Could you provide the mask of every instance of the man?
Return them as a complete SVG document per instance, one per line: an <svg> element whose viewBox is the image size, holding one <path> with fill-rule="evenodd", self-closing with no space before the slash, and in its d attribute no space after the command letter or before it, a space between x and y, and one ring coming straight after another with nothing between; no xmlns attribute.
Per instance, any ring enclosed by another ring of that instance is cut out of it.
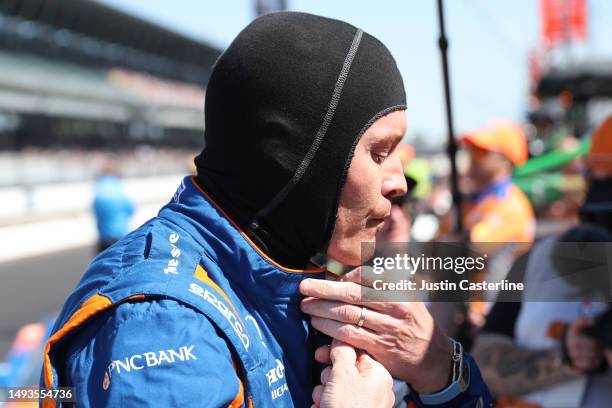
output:
<svg viewBox="0 0 612 408"><path fill-rule="evenodd" d="M512 181L513 168L524 163L528 157L527 141L523 131L518 125L504 121L495 121L480 129L467 134L460 140L467 150L469 161L469 167L462 181L464 197L462 212L464 230L459 239L470 243L472 248L487 255L487 270L483 273L470 277L475 281L486 280L496 282L504 279L514 260L521 253L533 242L535 234L535 219L533 210L526 196ZM432 312L445 331L461 338L469 345L476 330L484 324L491 303L495 298L496 291L486 291L467 304L467 311L464 304L438 302L433 305ZM451 217L445 217L440 230L444 234L449 233Z"/></svg>
<svg viewBox="0 0 612 408"><path fill-rule="evenodd" d="M129 227L130 219L134 212L134 204L129 198L124 191L122 185L113 168L108 165L96 181L94 188L95 190L94 195L93 208L99 237L97 250L98 254L111 246L129 232Z"/></svg>
<svg viewBox="0 0 612 408"><path fill-rule="evenodd" d="M528 158L526 138L521 128L511 123L499 122L467 135L463 139L463 143L466 145L470 160L470 165L466 176L471 188L464 211L464 225L469 234L470 242L480 243L491 242L518 242L529 243L533 241L535 232L535 221L533 211L527 198L511 181L513 167L524 163Z"/></svg>
<svg viewBox="0 0 612 408"><path fill-rule="evenodd" d="M605 358L612 364L612 352L603 349L601 342L583 333L593 324L593 319L605 310L607 306L582 295L579 289L559 278L562 268L574 269L573 264L555 253L570 252L563 242L591 242L610 243L612 229L612 117L610 117L594 132L586 163L589 175L589 186L585 200L579 212L581 223L559 237L554 236L541 241L530 251L517 260L510 275L525 282L527 290L537 291L537 295L527 296L529 300L542 299L542 302L527 301L511 302L498 301L493 307L486 323L474 346L474 354L483 369L483 373L501 407L512 407L521 402L531 407L558 407L560 399L565 407L578 407L585 408L607 406L612 396L612 372L598 372ZM586 276L571 269L577 276L579 286L596 285L605 289L609 276ZM561 302L564 298L582 300ZM566 330L554 330L557 326ZM550 282L545 287L541 282Z"/></svg>
<svg viewBox="0 0 612 408"><path fill-rule="evenodd" d="M45 387L74 386L78 407L100 406L309 407L314 403L325 407L390 405L391 380L380 379L378 363L338 342L319 351L318 358L333 365L320 373L313 357L317 339L300 307L299 284L307 277L323 279L325 270L312 265L309 260L320 250L348 265L359 263L361 241L371 241L389 213L390 199L406 193L406 187L395 149L405 131L405 97L401 77L390 53L377 39L345 23L302 13L275 13L259 18L244 29L215 64L206 92L206 148L196 159L197 177L185 179L170 202L158 215L94 261L66 303L47 346L42 382ZM440 332L425 333L435 353L414 350L410 358L427 358L415 390L426 393L449 387L437 401L489 398L475 365L467 358L473 381L457 374L452 379L452 355L460 362L464 356L452 351L447 338ZM423 321L431 329L431 319Z"/></svg>

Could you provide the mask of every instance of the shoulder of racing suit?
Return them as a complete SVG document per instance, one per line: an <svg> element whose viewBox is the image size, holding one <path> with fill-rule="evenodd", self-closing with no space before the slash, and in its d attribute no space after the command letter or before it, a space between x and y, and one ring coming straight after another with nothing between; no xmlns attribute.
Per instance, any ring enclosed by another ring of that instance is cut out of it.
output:
<svg viewBox="0 0 612 408"><path fill-rule="evenodd" d="M140 302L135 301L118 304L106 318L100 318L84 326L78 335L73 338L64 354L66 365L64 369L66 382L62 385L75 388L76 407L105 407L186 406L215 407L240 406L244 403L243 384L235 369L230 347L208 318L183 304L171 299L160 299Z"/></svg>
<svg viewBox="0 0 612 408"><path fill-rule="evenodd" d="M45 350L41 387L74 387L78 406L149 406L153 403L162 406L193 405L197 402L198 406L241 406L245 400L240 364L231 345L236 340L226 338L225 327L218 327L210 302L193 301L199 296L187 297L188 290L193 289L194 277L204 250L180 225L159 217L151 220L130 234L94 260L67 301L55 324ZM197 280L197 289L213 291L214 282ZM222 295L216 294L217 305L225 303ZM47 402L44 406L56 406Z"/></svg>

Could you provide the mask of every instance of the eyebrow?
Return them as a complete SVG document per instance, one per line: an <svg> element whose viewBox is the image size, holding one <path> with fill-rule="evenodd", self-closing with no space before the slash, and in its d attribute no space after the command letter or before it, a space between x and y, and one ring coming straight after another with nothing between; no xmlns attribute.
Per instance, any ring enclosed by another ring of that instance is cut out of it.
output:
<svg viewBox="0 0 612 408"><path fill-rule="evenodd" d="M370 142L371 145L389 145L394 148L399 144L404 137L404 134L395 134L391 135L387 134L382 136L378 134L374 133Z"/></svg>

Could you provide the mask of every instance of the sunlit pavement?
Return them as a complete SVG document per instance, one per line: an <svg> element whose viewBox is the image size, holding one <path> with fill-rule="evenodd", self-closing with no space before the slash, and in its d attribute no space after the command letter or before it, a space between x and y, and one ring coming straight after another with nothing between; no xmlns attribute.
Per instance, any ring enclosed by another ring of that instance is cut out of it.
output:
<svg viewBox="0 0 612 408"><path fill-rule="evenodd" d="M63 304L65 298L79 280L82 273L94 254L93 246L84 246L71 249L14 261L0 263L0 361L3 360L19 327L29 323L35 322L57 313Z"/></svg>
<svg viewBox="0 0 612 408"><path fill-rule="evenodd" d="M94 219L87 213L79 216L29 224L10 226L0 228L0 301L0 361L4 360L5 355L19 327L29 323L36 322L58 313L66 297L78 282L84 270L95 255L94 250L96 238ZM136 227L155 215L163 203L139 208L133 218L132 227Z"/></svg>

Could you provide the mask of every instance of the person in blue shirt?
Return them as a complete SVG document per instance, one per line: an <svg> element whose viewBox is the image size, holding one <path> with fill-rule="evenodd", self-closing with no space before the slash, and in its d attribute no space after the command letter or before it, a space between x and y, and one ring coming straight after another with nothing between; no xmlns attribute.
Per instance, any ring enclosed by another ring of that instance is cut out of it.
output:
<svg viewBox="0 0 612 408"><path fill-rule="evenodd" d="M123 189L120 179L116 176L112 170L107 169L103 173L96 181L94 187L94 193L93 210L96 220L96 224L99 238L98 243L98 252L102 252L123 237L129 231L130 221L134 211L134 205Z"/></svg>
<svg viewBox="0 0 612 408"><path fill-rule="evenodd" d="M154 406L241 407L390 407L393 403L391 374L411 385L406 399L419 406L490 407L490 396L472 359L438 329L422 304L407 304L401 308L369 306L368 310L354 306L359 285L356 272L346 276L344 281L326 281L331 274L310 261L317 253L325 253L345 264L358 265L363 241L373 241L389 214L392 198L406 194L406 184L396 147L406 131L405 94L399 70L388 50L374 37L344 22L303 13L281 12L260 17L247 26L215 63L207 88L205 107L205 148L195 160L198 175L184 178L171 200L157 215L96 258L67 300L46 345L41 383L42 388L72 387L77 407ZM395 351L376 349L377 339L389 339L396 333L402 347ZM334 314L339 306L359 311L352 322ZM358 345L347 327L373 335ZM43 407L56 406L60 402L44 400ZM325 333L337 337L330 345Z"/></svg>

